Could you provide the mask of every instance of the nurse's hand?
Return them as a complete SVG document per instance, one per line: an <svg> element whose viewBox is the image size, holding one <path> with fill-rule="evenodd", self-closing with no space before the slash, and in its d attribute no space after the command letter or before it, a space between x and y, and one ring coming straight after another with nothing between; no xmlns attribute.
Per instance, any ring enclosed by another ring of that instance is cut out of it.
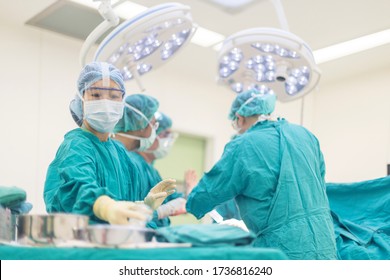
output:
<svg viewBox="0 0 390 280"><path fill-rule="evenodd" d="M228 219L230 220L225 220L219 223L220 224L233 226L238 227L242 229L247 232L249 232L249 231L245 224L242 220L232 219Z"/></svg>
<svg viewBox="0 0 390 280"><path fill-rule="evenodd" d="M197 175L195 170L189 169L191 170L187 170L184 175L184 184L186 197L188 197L188 196L194 187L197 185L198 181Z"/></svg>
<svg viewBox="0 0 390 280"><path fill-rule="evenodd" d="M176 191L176 180L172 179L167 179L160 182L149 191L148 195L144 198L144 203L150 207L154 210L156 209L162 204L166 197L172 194Z"/></svg>
<svg viewBox="0 0 390 280"><path fill-rule="evenodd" d="M152 214L152 210L148 207L142 204L137 204L133 202L127 201L116 201L105 195L98 197L93 206L93 211L96 216L102 220L106 221L111 224L124 225L129 224L129 219L135 219L141 221L146 221L151 219Z"/></svg>
<svg viewBox="0 0 390 280"><path fill-rule="evenodd" d="M158 219L160 219L171 216L174 216L187 213L186 208L186 201L184 198L180 197L172 200L162 205L156 209L158 215Z"/></svg>

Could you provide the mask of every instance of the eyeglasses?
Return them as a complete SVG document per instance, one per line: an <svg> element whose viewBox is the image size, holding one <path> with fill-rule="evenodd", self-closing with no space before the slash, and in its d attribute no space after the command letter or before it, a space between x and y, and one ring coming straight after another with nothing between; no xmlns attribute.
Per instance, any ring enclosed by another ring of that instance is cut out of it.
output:
<svg viewBox="0 0 390 280"><path fill-rule="evenodd" d="M85 92L88 92L90 97L91 96L94 99L107 99L114 100L121 99L124 93L121 89L113 88L93 87L91 87L87 89L86 88Z"/></svg>
<svg viewBox="0 0 390 280"><path fill-rule="evenodd" d="M173 132L169 129L165 130L158 134L159 138L170 138L174 140L176 140L178 138L179 134L177 132Z"/></svg>

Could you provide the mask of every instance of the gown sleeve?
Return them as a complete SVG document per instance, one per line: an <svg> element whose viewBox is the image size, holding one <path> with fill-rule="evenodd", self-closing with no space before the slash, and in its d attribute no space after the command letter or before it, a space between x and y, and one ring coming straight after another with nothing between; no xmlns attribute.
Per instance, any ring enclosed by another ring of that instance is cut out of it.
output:
<svg viewBox="0 0 390 280"><path fill-rule="evenodd" d="M106 195L113 196L108 190L108 188L99 184L97 180L98 176L98 172L97 167L99 158L95 156L95 152L91 146L86 143L78 143L74 140L67 143L63 143L59 149L54 160L50 165L47 174L45 185L45 192L44 194L47 212L63 212L87 215L94 218L92 207L95 201L101 195ZM106 163L102 162L98 165L103 165Z"/></svg>
<svg viewBox="0 0 390 280"><path fill-rule="evenodd" d="M234 141L227 144L221 158L210 171L204 174L204 175L197 185L189 195L186 206L188 212L192 213L195 217L200 218L217 206L233 198L242 192L242 189L245 184L246 177L243 172L245 163L243 162L242 155L242 150L240 147L240 141Z"/></svg>

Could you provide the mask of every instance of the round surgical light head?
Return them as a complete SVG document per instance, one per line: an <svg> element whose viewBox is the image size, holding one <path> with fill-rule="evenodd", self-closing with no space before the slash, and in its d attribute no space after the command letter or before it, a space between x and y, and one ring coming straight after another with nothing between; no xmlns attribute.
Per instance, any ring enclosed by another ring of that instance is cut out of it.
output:
<svg viewBox="0 0 390 280"><path fill-rule="evenodd" d="M312 52L308 45L301 39L295 35L287 31L273 28L253 28L236 33L225 40L219 53L218 60L218 77L221 82L226 85L238 94L251 89L262 89L262 91L272 90L277 96L280 101L284 102L296 99L308 93L318 84L320 76L320 71L316 65L314 59Z"/></svg>
<svg viewBox="0 0 390 280"><path fill-rule="evenodd" d="M125 81L132 80L135 75L143 75L158 67L178 52L183 46L189 42L195 31L189 7L178 3L168 3L155 6L124 22L112 31L102 42L95 53L94 60L99 61L106 61L116 66L121 71Z"/></svg>

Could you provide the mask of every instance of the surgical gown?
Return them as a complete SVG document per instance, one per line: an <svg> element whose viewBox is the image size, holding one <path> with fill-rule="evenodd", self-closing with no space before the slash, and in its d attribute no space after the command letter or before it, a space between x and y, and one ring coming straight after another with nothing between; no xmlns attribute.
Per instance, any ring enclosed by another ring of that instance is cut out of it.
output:
<svg viewBox="0 0 390 280"><path fill-rule="evenodd" d="M325 170L324 162L318 141L310 132L303 127L291 124L282 119L275 122L266 121L257 123L245 133L228 143L221 158L210 171L206 173L188 197L187 206L187 211L200 218L218 205L230 199L235 198L242 218L248 228L256 234L255 247L272 247L282 249L290 259L336 259L336 249L333 225L329 207L329 203L326 195L324 178Z"/></svg>
<svg viewBox="0 0 390 280"><path fill-rule="evenodd" d="M341 259L355 259L364 260L368 259L375 260L390 260L390 176L381 178L359 182L347 183L327 183L327 192L333 217L338 251Z"/></svg>
<svg viewBox="0 0 390 280"><path fill-rule="evenodd" d="M241 216L240 215L239 210L236 203L234 199L232 199L220 205L218 205L215 209L223 218L224 220L233 219L241 220Z"/></svg>
<svg viewBox="0 0 390 280"><path fill-rule="evenodd" d="M162 179L158 171L154 168L152 164L148 163L142 156L135 152L129 151L128 154L131 160L135 165L138 169L142 191L141 196L146 197L151 188L152 188L158 183L163 180ZM164 226L169 226L170 222L169 218L158 219L156 211L155 213L154 211L153 220L146 225L151 228L163 227ZM163 203L164 204L172 200L184 196L179 193L174 193L166 198Z"/></svg>
<svg viewBox="0 0 390 280"><path fill-rule="evenodd" d="M58 150L54 160L49 166L47 173L44 190L44 198L47 212L64 212L78 214L88 215L92 222L103 222L96 217L93 212L93 205L96 199L102 195L107 195L116 200L125 200L129 201L144 200L144 191L140 185L137 169L134 168L134 164L128 156L126 150L115 141L109 139L105 142L101 142L95 135L79 128L69 132L65 135L64 140Z"/></svg>

